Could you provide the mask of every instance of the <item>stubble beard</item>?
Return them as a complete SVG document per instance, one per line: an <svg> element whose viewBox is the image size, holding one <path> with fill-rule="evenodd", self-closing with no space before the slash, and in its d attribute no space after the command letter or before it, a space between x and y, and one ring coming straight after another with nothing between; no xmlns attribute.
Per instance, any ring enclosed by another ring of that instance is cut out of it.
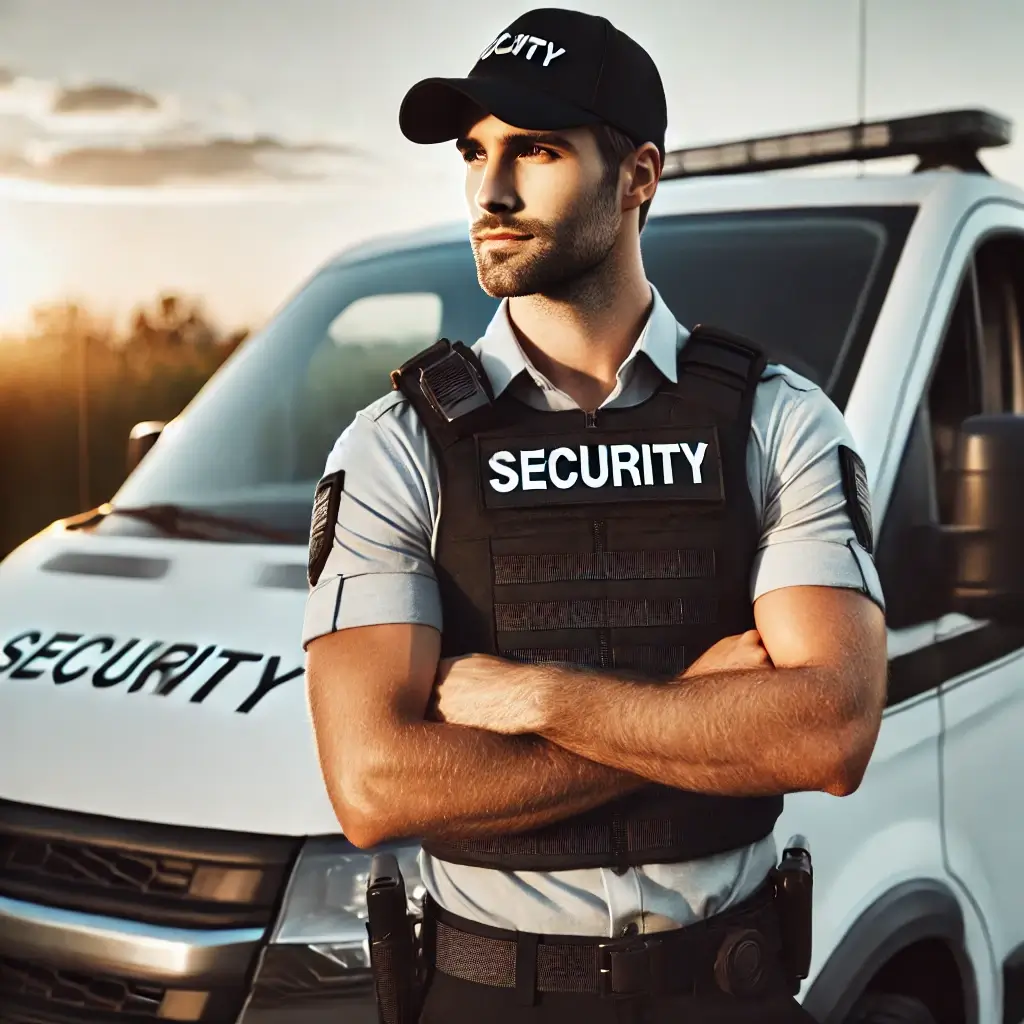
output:
<svg viewBox="0 0 1024 1024"><path fill-rule="evenodd" d="M554 225L535 222L517 221L510 229L532 233L532 239L506 250L492 249L482 252L474 240L473 248L479 284L486 293L496 299L535 295L565 301L588 294L614 247L621 224L616 190L603 181L594 191L580 198L572 211Z"/></svg>

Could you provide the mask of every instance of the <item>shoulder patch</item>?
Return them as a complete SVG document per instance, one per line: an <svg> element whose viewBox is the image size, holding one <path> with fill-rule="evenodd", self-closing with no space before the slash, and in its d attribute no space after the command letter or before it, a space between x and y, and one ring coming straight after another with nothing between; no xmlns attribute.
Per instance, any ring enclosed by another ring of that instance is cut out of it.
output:
<svg viewBox="0 0 1024 1024"><path fill-rule="evenodd" d="M852 523L857 540L868 554L873 554L873 534L870 495L865 466L859 455L847 445L840 445L838 449L846 507Z"/></svg>
<svg viewBox="0 0 1024 1024"><path fill-rule="evenodd" d="M333 525L337 520L340 498L343 488L345 475L344 470L338 470L323 477L318 483L313 502L308 558L307 578L310 586L316 586L325 566L330 553L333 541Z"/></svg>

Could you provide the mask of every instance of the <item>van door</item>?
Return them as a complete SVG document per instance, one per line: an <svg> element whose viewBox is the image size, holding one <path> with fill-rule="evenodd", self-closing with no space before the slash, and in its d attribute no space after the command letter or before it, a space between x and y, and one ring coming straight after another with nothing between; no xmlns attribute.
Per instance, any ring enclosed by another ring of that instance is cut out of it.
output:
<svg viewBox="0 0 1024 1024"><path fill-rule="evenodd" d="M1004 1022L1024 1020L1024 820L1024 630L999 627L946 613L937 623L937 664L941 670L940 703L944 718L942 754L944 829L948 869L970 891L986 919L994 956L1004 975ZM952 489L949 474L956 428L965 416L979 413L1024 412L1024 348L1024 223L1019 232L994 235L980 244L964 279L949 341L936 367L929 394L938 522L950 520Z"/></svg>

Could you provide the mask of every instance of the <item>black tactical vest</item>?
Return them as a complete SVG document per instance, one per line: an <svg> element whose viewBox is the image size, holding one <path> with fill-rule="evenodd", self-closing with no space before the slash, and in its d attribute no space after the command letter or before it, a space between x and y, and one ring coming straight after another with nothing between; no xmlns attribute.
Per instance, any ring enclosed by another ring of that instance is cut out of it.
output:
<svg viewBox="0 0 1024 1024"><path fill-rule="evenodd" d="M435 558L443 611L442 656L484 652L529 663L556 662L665 680L677 674L719 639L754 628L749 578L760 535L746 475L746 454L754 393L766 361L758 347L720 330L697 326L678 355L678 383L666 381L650 399L632 408L538 412L505 392L494 400L483 368L467 346L442 340L395 371L391 380L414 405L434 444L441 470L441 499ZM782 809L782 797L728 798L652 784L570 819L521 834L423 845L429 853L446 861L511 870L555 870L687 861L744 846L770 834Z"/></svg>

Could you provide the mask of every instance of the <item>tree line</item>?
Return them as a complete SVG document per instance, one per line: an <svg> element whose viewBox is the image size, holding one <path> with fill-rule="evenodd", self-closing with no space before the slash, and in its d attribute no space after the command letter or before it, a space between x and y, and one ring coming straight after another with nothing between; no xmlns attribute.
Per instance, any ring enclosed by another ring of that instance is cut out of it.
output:
<svg viewBox="0 0 1024 1024"><path fill-rule="evenodd" d="M29 329L16 337L0 337L0 473L2 504L0 515L0 557L55 520L91 508L109 499L126 477L127 438L132 425L145 419L170 420L183 409L215 370L248 337L249 329L222 330L206 315L200 302L168 293L138 308L122 328L71 302L36 308Z"/></svg>

